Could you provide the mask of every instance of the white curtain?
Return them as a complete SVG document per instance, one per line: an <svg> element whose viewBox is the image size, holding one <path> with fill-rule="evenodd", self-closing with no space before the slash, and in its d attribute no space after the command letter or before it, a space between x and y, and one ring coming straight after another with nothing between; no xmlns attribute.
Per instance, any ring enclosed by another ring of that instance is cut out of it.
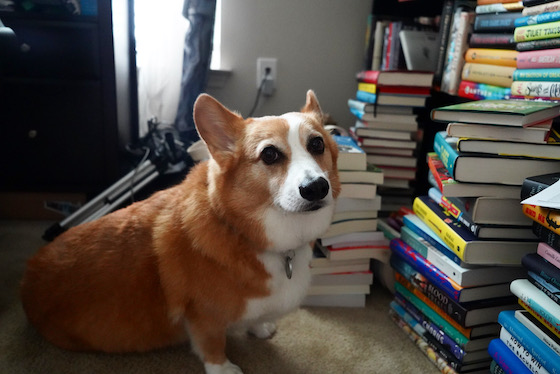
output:
<svg viewBox="0 0 560 374"><path fill-rule="evenodd" d="M170 126L174 123L177 111L181 81L184 39L189 26L188 21L182 16L183 0L165 0L161 1L145 0L135 0L135 32L136 40L138 80L139 119L140 137L147 133L147 121L155 116L164 125Z"/></svg>

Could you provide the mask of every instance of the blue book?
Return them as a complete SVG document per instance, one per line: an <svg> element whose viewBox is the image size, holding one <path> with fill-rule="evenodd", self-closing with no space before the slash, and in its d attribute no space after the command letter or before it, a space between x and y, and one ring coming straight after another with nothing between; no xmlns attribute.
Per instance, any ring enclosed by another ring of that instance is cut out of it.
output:
<svg viewBox="0 0 560 374"><path fill-rule="evenodd" d="M513 78L514 81L541 81L556 82L560 81L560 68L543 68L541 69L517 69L514 71Z"/></svg>
<svg viewBox="0 0 560 374"><path fill-rule="evenodd" d="M499 314L498 321L519 343L523 345L542 366L552 374L560 374L560 357L548 346L515 318L515 311L510 310L508 311L504 311Z"/></svg>
<svg viewBox="0 0 560 374"><path fill-rule="evenodd" d="M499 339L495 339L490 342L488 347L488 351L495 362L503 369L505 373L512 374L532 374L531 372L511 350Z"/></svg>
<svg viewBox="0 0 560 374"><path fill-rule="evenodd" d="M560 11L554 11L556 12L551 12L528 16L515 19L514 23L515 27L519 27L531 25L538 24L553 22L560 20Z"/></svg>
<svg viewBox="0 0 560 374"><path fill-rule="evenodd" d="M358 90L356 94L356 99L363 102L370 103L376 103L377 96L376 95L369 92Z"/></svg>

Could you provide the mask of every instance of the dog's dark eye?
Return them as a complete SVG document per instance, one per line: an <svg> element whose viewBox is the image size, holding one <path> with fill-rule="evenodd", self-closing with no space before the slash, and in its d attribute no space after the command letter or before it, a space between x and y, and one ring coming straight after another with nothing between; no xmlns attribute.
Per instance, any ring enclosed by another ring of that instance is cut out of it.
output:
<svg viewBox="0 0 560 374"><path fill-rule="evenodd" d="M308 149L311 153L316 154L323 154L325 149L324 140L320 137L314 137L309 141L308 145Z"/></svg>
<svg viewBox="0 0 560 374"><path fill-rule="evenodd" d="M277 148L273 146L269 146L265 148L264 148L260 156L261 159L265 164L270 165L276 162L281 158L281 154Z"/></svg>

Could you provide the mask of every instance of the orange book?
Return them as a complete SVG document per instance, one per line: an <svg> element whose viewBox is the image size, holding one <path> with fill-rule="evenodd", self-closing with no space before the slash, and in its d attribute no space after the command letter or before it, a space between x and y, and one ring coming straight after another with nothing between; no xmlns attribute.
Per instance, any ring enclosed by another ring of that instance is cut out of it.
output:
<svg viewBox="0 0 560 374"><path fill-rule="evenodd" d="M555 209L551 209L539 206L531 205L527 204L523 204L522 207L525 215L554 233L560 234L560 211Z"/></svg>
<svg viewBox="0 0 560 374"><path fill-rule="evenodd" d="M513 50L497 49L475 48L469 48L465 54L465 62L495 65L514 67L516 67L517 61L518 52Z"/></svg>

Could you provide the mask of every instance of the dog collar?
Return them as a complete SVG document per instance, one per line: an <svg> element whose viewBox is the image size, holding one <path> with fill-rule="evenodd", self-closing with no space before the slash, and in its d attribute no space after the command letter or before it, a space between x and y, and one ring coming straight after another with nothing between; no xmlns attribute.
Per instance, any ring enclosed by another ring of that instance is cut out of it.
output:
<svg viewBox="0 0 560 374"><path fill-rule="evenodd" d="M295 251L293 250L289 250L286 252L285 259L285 270L287 278L290 279L292 278L293 270L293 260L295 257Z"/></svg>

